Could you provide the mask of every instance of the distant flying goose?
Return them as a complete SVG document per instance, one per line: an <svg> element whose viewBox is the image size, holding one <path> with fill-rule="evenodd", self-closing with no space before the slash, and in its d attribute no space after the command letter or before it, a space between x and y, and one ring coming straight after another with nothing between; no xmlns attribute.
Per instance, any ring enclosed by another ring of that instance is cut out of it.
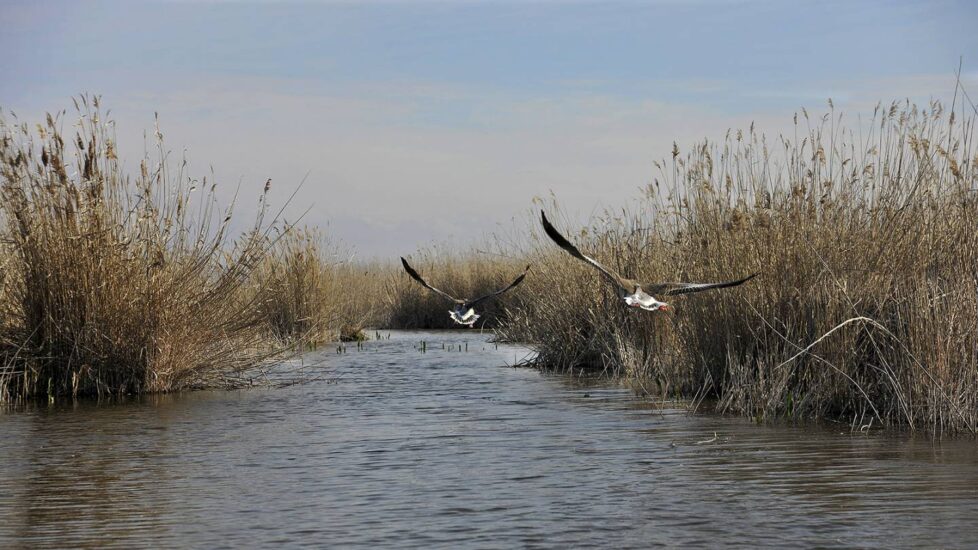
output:
<svg viewBox="0 0 978 550"><path fill-rule="evenodd" d="M524 279L530 267L529 264L526 268L511 284L502 289L475 299L469 300L458 299L441 290L430 285L425 281L421 277L408 263L405 258L401 257L402 264L406 272L414 279L427 289L431 290L453 302L455 306L453 310L449 312L452 320L459 324L465 325L471 328L476 321L481 316L475 313L474 308L477 304L506 292L520 284Z"/></svg>
<svg viewBox="0 0 978 550"><path fill-rule="evenodd" d="M597 269L603 274L618 288L619 294L628 306L641 308L650 311L671 311L672 307L668 304L657 300L649 293L669 296L699 292L711 289L730 287L739 285L757 276L753 274L742 279L732 281L715 283L687 283L677 282L642 284L634 280L622 277L616 273L605 267L592 258L583 254L553 227L541 210L542 223L547 235L561 247L575 257L588 263Z"/></svg>

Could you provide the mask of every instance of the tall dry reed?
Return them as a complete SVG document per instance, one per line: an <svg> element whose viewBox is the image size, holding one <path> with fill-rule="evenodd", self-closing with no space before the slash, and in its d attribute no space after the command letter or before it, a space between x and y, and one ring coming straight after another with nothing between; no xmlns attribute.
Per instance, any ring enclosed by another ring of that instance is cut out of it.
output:
<svg viewBox="0 0 978 550"><path fill-rule="evenodd" d="M316 228L289 228L262 263L255 279L258 295L256 299L272 332L283 341L312 345L342 337L357 337L367 325L381 326L377 316L383 308L382 280L372 281L369 267L352 262L353 253L331 242Z"/></svg>
<svg viewBox="0 0 978 550"><path fill-rule="evenodd" d="M171 390L230 382L235 375L269 356L266 327L256 303L245 292L251 274L265 256L271 242L261 213L251 229L233 241L229 236L230 213L216 210L213 184L187 177L184 164L172 166L157 129L157 157L143 159L135 175L124 174L118 159L112 122L106 119L97 99L81 98L77 124L55 115L34 129L9 117L0 117L0 172L3 202L0 207L4 253L0 302L0 399L47 395L107 394ZM74 135L62 133L65 125L72 124Z"/></svg>
<svg viewBox="0 0 978 550"><path fill-rule="evenodd" d="M642 208L609 213L578 233L566 219L557 224L585 250L627 276L650 281L715 281L762 273L746 286L677 298L675 316L628 310L594 270L559 250L538 229L522 251L538 265L526 292L550 291L546 300L536 300L509 315L500 330L503 337L535 344L541 365L553 368L608 368L672 396L715 396L721 409L757 416L824 417L932 430L978 430L978 164L973 143L974 118L946 111L938 102L923 108L897 103L877 108L870 123L848 129L834 109L813 121L805 111L796 119L794 135L769 140L753 131L733 132L720 144L703 143L684 154L676 147L649 188Z"/></svg>

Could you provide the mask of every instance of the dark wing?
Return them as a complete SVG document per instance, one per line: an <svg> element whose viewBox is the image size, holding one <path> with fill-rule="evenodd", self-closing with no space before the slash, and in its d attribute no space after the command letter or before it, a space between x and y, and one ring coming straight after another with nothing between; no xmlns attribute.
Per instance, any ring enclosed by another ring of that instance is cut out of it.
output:
<svg viewBox="0 0 978 550"><path fill-rule="evenodd" d="M605 267L591 257L585 255L556 230L549 221L543 211L541 211L541 221L546 233L555 243L573 256L588 263L597 269L623 290L630 293L634 291L632 282L623 278L616 273Z"/></svg>
<svg viewBox="0 0 978 550"><path fill-rule="evenodd" d="M401 257L402 264L406 272L423 286L454 302L461 302L447 293L430 285L425 281L421 277L408 263L405 258Z"/></svg>
<svg viewBox="0 0 978 550"><path fill-rule="evenodd" d="M742 284L752 279L758 275L756 273L738 280L714 283L659 283L647 285L642 285L642 289L649 294L664 296L669 296L699 292L707 290L737 286Z"/></svg>
<svg viewBox="0 0 978 550"><path fill-rule="evenodd" d="M479 303L490 298L500 295L508 291L522 283L530 268L528 264L523 273L518 276L513 282L506 287L502 289L475 299L467 301L465 305L467 307L473 307Z"/></svg>

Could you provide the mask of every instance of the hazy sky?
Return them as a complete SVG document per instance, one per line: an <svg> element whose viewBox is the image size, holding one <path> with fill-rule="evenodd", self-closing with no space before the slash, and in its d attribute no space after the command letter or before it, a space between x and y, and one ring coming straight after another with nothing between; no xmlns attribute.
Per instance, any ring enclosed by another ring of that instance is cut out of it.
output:
<svg viewBox="0 0 978 550"><path fill-rule="evenodd" d="M683 145L755 122L760 129L777 134L800 106L820 113L828 97L850 115L866 114L878 100L948 98L960 57L964 56L964 83L978 97L978 2L713 0L629 2L57 2L0 0L0 107L28 121L70 106L72 94L100 93L116 119L123 157L134 168L143 149L142 134L158 111L169 148L190 158L192 174L204 177L212 167L228 198L240 182L243 198L257 197L266 179L273 178L274 200L281 203L309 172L290 213L313 206L305 221L323 226L366 256L406 253L431 242L469 243L531 207L531 198L554 192L568 210L585 215L602 206L619 206L636 199L654 174L652 161L667 156L674 140Z"/></svg>

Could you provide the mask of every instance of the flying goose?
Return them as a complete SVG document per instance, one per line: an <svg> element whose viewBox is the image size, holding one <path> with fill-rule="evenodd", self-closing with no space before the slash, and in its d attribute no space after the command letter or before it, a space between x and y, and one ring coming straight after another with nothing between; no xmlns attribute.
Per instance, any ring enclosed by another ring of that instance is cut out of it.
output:
<svg viewBox="0 0 978 550"><path fill-rule="evenodd" d="M406 272L423 286L428 289L444 297L453 302L455 306L453 310L449 311L450 316L456 323L468 326L470 329L480 316L474 312L474 307L479 303L502 294L519 285L524 279L530 267L528 264L526 268L514 281L505 288L471 300L462 299L458 299L441 290L434 287L429 284L412 268L404 257L401 257L402 264Z"/></svg>
<svg viewBox="0 0 978 550"><path fill-rule="evenodd" d="M715 283L693 283L673 282L646 284L644 285L634 280L622 277L590 257L585 255L554 228L542 210L541 219L545 232L554 242L573 256L590 264L602 273L617 287L619 294L628 306L641 308L650 311L671 311L672 307L667 303L659 301L650 294L659 294L665 296L671 296L739 285L757 276L756 273L738 280Z"/></svg>

